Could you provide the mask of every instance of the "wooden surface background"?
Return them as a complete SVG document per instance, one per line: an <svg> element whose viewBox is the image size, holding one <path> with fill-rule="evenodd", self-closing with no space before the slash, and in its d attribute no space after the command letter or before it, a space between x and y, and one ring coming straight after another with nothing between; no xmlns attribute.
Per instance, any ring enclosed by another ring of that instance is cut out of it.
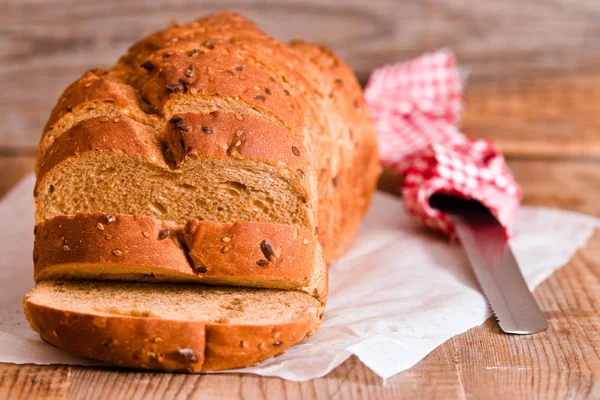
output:
<svg viewBox="0 0 600 400"><path fill-rule="evenodd" d="M64 87L90 67L110 65L135 40L166 25L172 17L182 22L209 12L232 8L245 14L279 39L301 38L326 44L339 53L365 82L372 68L443 47L451 48L469 75L463 129L469 135L494 139L501 145L524 192L524 204L572 209L600 217L600 1L540 0L448 0L418 1L366 0L336 1L306 0L197 1L55 0L1 0L0 5L0 117L4 125L0 132L0 196L32 169L35 148L49 111ZM353 357L324 378L302 383L245 375L195 375L150 373L61 366L36 366L0 365L0 398L155 398L168 397L328 399L367 398L513 398L600 398L600 232L567 266L541 285L534 294L550 321L549 331L535 336L509 336L501 334L492 320L450 340L411 369L390 379L386 385Z"/></svg>

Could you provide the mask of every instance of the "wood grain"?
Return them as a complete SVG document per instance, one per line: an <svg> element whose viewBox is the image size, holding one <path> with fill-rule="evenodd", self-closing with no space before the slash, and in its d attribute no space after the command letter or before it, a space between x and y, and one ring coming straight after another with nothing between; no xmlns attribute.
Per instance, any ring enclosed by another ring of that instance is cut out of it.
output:
<svg viewBox="0 0 600 400"><path fill-rule="evenodd" d="M598 99L598 76L592 74L600 64L600 1L540 0L481 0L476 5L464 0L373 0L323 1L317 0L259 0L207 2L176 0L165 2L102 0L73 1L67 0L5 0L0 17L0 80L3 84L3 94L0 98L0 117L5 124L0 134L0 149L17 148L23 151L33 151L46 119L57 98L65 86L91 67L111 65L136 40L166 25L171 18L184 22L204 14L226 9L242 12L254 20L269 33L283 40L299 38L322 43L334 49L350 64L364 83L374 68L444 47L452 49L469 75L471 83L468 122L473 118L486 129L476 133L500 139L508 152L520 152L523 144L542 146L548 137L551 142L571 143L570 150L574 155L580 150L597 153L597 143L592 149L586 137L598 135L597 117L593 112L594 99ZM566 84L562 77L572 73L583 74L566 96L560 95ZM498 84L481 90L476 84L493 82ZM529 85L532 78L543 79L542 83ZM491 93L496 101L488 101ZM474 121L465 125L472 129ZM535 126L539 128L534 134L531 129ZM590 122L583 118L592 115Z"/></svg>
<svg viewBox="0 0 600 400"><path fill-rule="evenodd" d="M35 398L95 399L118 398L137 399L154 398L269 399L379 399L422 398L441 399L468 398L505 399L509 398L546 399L591 399L600 397L600 231L567 266L553 275L536 290L534 295L549 319L549 331L533 336L512 336L501 334L495 322L489 320L484 324L446 342L412 368L390 379L385 383L354 357L347 361L323 378L301 383L248 375L215 374L211 375L171 374L70 366L47 366L0 364L0 398ZM565 208L600 216L597 189L600 185L600 162L568 160L519 160L509 160L509 164L523 187L525 204ZM32 169L33 156L0 156L0 175L15 181ZM2 186L0 196L6 190Z"/></svg>
<svg viewBox="0 0 600 400"><path fill-rule="evenodd" d="M540 77L513 79L500 82L474 83L468 86L465 95L465 112L462 127L464 132L474 137L480 137L494 140L499 143L507 156L596 158L600 160L600 114L597 109L600 102L600 74L581 73L562 77Z"/></svg>
<svg viewBox="0 0 600 400"><path fill-rule="evenodd" d="M600 217L600 161L589 160L579 161L572 160L568 161L553 159L547 160L509 159L508 164L523 189L523 203L533 205L572 210Z"/></svg>

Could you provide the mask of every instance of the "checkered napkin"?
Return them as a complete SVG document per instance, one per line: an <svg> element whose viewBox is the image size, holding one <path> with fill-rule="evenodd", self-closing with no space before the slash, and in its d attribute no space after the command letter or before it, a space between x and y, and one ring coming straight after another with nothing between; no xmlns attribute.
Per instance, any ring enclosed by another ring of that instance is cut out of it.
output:
<svg viewBox="0 0 600 400"><path fill-rule="evenodd" d="M378 133L380 157L384 166L404 177L404 185L401 189L407 209L421 221L432 228L455 238L454 228L447 215L429 205L431 195L441 193L478 201L487 207L504 227L509 237L516 218L521 192L496 145L490 141L469 139L458 131L457 125L462 107L462 84L454 56L448 51L438 51L409 61L380 68L372 74L365 90L365 97L375 122Z"/></svg>

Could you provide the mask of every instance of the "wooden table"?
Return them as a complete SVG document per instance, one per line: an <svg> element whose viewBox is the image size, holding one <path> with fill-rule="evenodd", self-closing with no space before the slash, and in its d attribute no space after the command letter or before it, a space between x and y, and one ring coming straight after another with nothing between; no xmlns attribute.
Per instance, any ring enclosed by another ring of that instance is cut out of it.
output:
<svg viewBox="0 0 600 400"><path fill-rule="evenodd" d="M564 3L558 1L547 7L540 2L478 2L478 8L456 0L435 2L404 2L402 6L383 0L374 2L352 1L333 7L315 1L284 1L270 7L251 1L230 7L245 11L279 37L301 36L311 22L310 39L329 28L325 42L340 51L364 80L373 66L447 45L455 48L463 64L473 69L466 95L466 112L462 129L470 135L494 139L501 145L519 182L523 185L525 204L569 209L600 216L600 73L594 69L600 57L598 2ZM550 277L533 293L549 320L549 330L536 336L504 336L492 320L444 343L414 367L384 382L353 357L322 379L299 383L250 375L197 375L156 373L97 368L0 364L0 397L21 398L43 397L88 399L197 397L214 398L337 398L476 398L497 399L536 398L600 398L600 231L565 267ZM114 60L133 39L162 25L169 14L182 18L214 10L208 5L183 6L181 1L144 8L116 0L92 1L73 9L65 0L43 2L10 0L8 11L0 16L0 28L10 40L0 43L0 78L5 83L0 102L0 114L8 126L0 135L0 196L33 168L35 145L42 125L60 89L89 65L106 64L104 57ZM293 15L288 24L275 22Z"/></svg>

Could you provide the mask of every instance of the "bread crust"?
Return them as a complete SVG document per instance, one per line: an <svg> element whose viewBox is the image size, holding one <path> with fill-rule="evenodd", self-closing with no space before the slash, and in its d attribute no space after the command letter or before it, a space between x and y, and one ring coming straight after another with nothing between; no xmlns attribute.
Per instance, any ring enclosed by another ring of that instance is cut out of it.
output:
<svg viewBox="0 0 600 400"><path fill-rule="evenodd" d="M109 116L113 119L122 114L138 121L157 128L161 126L161 120L154 115L143 112L139 105L139 101L135 89L125 83L117 74L98 69L94 69L85 73L85 74L66 88L53 110L46 124L38 149L38 156L36 160L36 172L39 172L39 163L44 160L44 156L50 146L54 143L55 139L77 123L97 114Z"/></svg>
<svg viewBox="0 0 600 400"><path fill-rule="evenodd" d="M38 224L35 230L34 253L34 278L36 282L44 280L86 279L149 281L176 281L209 284L303 290L324 302L327 294L327 280L316 280L318 271L325 268L318 246L318 241L314 234L306 229L291 225L253 222L220 223L194 220L183 226L151 217L98 213L86 213L69 216L58 216ZM278 255L271 261L267 260L262 248L263 241L267 242Z"/></svg>
<svg viewBox="0 0 600 400"><path fill-rule="evenodd" d="M79 122L59 136L50 147L38 164L37 186L40 186L46 174L59 164L89 152L111 152L127 154L135 158L141 158L151 164L164 168L168 168L156 130L123 115L93 117Z"/></svg>
<svg viewBox="0 0 600 400"><path fill-rule="evenodd" d="M290 323L255 325L240 325L189 320L184 321L162 318L71 312L32 302L25 295L24 304L25 314L33 330L39 333L43 340L74 355L100 360L119 366L156 370L197 372L233 369L255 364L283 352L313 332L320 322L318 310L302 319Z"/></svg>
<svg viewBox="0 0 600 400"><path fill-rule="evenodd" d="M212 159L241 158L264 162L290 171L296 178L300 186L306 186L305 174L310 171L309 160L301 140L297 140L284 128L255 116L229 112L214 111L209 113L192 113L176 114L182 120L177 124L170 124L166 136L177 166L181 166L200 157ZM181 126L189 128L184 131Z"/></svg>

